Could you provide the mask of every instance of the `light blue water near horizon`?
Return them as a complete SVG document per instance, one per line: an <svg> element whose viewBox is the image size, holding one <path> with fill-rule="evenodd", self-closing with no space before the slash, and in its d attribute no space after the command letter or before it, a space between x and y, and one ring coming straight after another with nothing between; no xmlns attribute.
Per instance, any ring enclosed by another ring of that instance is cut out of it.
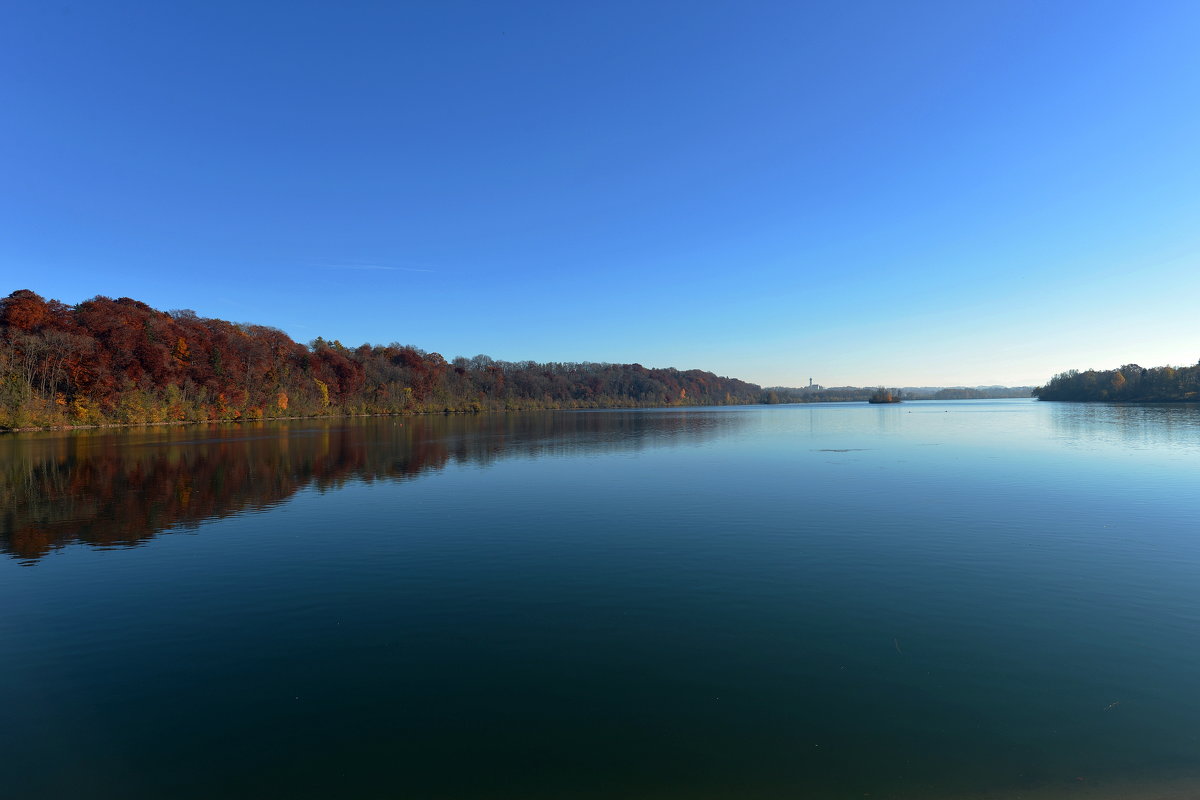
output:
<svg viewBox="0 0 1200 800"><path fill-rule="evenodd" d="M0 749L9 765L1 787L14 797L362 796L367 797L1014 797L1037 790L1073 796L1200 776L1200 555L1196 505L1200 474L1200 409L1194 406L1081 405L1012 400L570 412L472 417L387 418L14 435L0 438L0 608Z"/></svg>

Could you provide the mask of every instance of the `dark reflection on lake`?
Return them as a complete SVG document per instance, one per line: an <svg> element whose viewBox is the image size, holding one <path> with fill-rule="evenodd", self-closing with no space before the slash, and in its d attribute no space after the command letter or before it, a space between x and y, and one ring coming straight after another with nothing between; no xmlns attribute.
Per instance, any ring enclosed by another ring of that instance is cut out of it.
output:
<svg viewBox="0 0 1200 800"><path fill-rule="evenodd" d="M818 798L1137 798L1171 786L1181 797L1200 796L1200 412L1196 408L979 402L849 405L357 420L0 437L0 609L0 748L5 764L0 795L18 797Z"/></svg>
<svg viewBox="0 0 1200 800"><path fill-rule="evenodd" d="M78 542L101 546L133 546L169 528L195 529L201 521L274 506L303 488L334 489L347 481L402 480L455 463L489 464L502 458L639 449L698 441L718 435L744 421L739 415L700 415L690 411L612 412L584 414L552 413L475 417L370 418L352 421L293 421L230 426L162 427L131 432L91 431L1 438L0 551L33 560L55 548Z"/></svg>

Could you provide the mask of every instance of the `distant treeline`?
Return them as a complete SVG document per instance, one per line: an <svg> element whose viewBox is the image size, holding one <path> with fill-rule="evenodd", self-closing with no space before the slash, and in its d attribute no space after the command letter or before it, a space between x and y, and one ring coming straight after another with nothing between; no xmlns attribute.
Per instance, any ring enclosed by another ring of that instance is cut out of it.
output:
<svg viewBox="0 0 1200 800"><path fill-rule="evenodd" d="M934 387L908 388L890 388L891 394L905 400L930 400L1025 398L1031 397L1032 387L1012 387L990 386L975 388L961 387L939 388ZM765 390L766 402L776 403L855 402L866 402L883 387L847 387L826 388L798 388L772 387Z"/></svg>
<svg viewBox="0 0 1200 800"><path fill-rule="evenodd" d="M806 403L829 402L866 402L876 389L872 388L848 387L825 388L821 389L805 388L771 387L765 391L765 403Z"/></svg>
<svg viewBox="0 0 1200 800"><path fill-rule="evenodd" d="M1006 387L990 386L973 388L967 387L954 387L938 389L929 394L918 392L909 392L913 399L930 399L945 400L980 399L1029 398L1034 388L1030 386Z"/></svg>
<svg viewBox="0 0 1200 800"><path fill-rule="evenodd" d="M1189 367L1169 367L1144 368L1134 364L1128 364L1117 369L1100 371L1092 370L1083 371L1071 370L1057 375L1045 385L1034 389L1034 395L1041 400L1133 402L1200 402L1200 364Z"/></svg>
<svg viewBox="0 0 1200 800"><path fill-rule="evenodd" d="M273 327L204 318L189 310L162 312L134 299L97 297L72 306L21 289L0 300L0 428L212 420L240 420L299 416L543 409L745 404L765 401L761 386L699 370L653 369L631 364L501 362L482 355L448 362L439 354L400 344L348 346L319 338L305 347Z"/></svg>

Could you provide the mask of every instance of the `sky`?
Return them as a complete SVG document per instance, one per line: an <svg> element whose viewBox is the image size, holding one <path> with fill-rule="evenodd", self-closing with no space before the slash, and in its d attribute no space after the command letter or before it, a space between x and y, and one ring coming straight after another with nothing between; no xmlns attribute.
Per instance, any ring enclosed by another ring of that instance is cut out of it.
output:
<svg viewBox="0 0 1200 800"><path fill-rule="evenodd" d="M451 358L482 353L504 360L627 362L708 370L765 385L1036 385L1067 369L1196 364L1200 355L1200 5L1193 0L1152 2L605 2L65 2L17 0L0 13L0 296L21 288L74 304L99 294L280 328L297 340L410 344Z"/></svg>

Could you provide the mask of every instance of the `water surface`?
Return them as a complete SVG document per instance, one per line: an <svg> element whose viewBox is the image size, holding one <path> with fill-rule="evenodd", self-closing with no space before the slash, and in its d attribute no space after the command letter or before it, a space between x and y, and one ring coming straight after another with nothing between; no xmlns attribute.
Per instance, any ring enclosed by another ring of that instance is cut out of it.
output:
<svg viewBox="0 0 1200 800"><path fill-rule="evenodd" d="M12 435L0 438L0 752L5 763L0 795L43 797L777 798L1128 797L1170 791L1194 797L1200 774L1200 556L1196 504L1200 475L1200 409L1188 406L1113 406L966 400L881 407L862 404L319 421Z"/></svg>

